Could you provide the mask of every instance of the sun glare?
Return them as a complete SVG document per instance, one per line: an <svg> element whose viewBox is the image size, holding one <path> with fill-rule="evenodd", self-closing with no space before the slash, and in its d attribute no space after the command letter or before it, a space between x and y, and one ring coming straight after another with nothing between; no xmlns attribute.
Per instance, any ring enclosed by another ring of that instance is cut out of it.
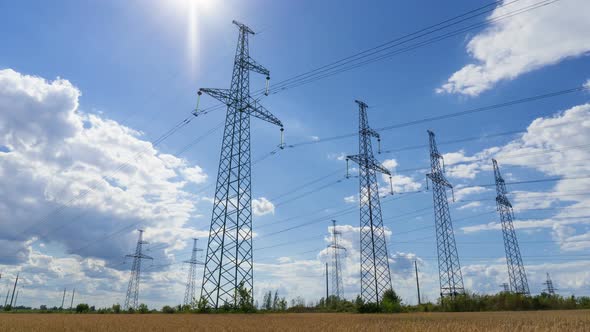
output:
<svg viewBox="0 0 590 332"><path fill-rule="evenodd" d="M186 54L190 72L194 76L198 70L199 56L200 49L199 26L200 20L205 16L209 16L214 15L216 4L216 0L167 0L162 2L168 9L172 9L175 15L174 16L178 18L178 23L180 23L186 27Z"/></svg>

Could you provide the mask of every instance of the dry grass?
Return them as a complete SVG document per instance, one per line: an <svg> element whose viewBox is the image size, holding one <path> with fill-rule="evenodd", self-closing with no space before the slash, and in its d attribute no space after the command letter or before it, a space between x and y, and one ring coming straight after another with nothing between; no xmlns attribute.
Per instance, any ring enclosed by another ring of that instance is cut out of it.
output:
<svg viewBox="0 0 590 332"><path fill-rule="evenodd" d="M384 314L365 315L357 314L301 314L205 315L183 314L114 315L32 314L0 314L0 331L187 331L377 331L451 331L455 332L468 331L590 331L590 311L572 311L504 312L468 313L421 313L388 315Z"/></svg>

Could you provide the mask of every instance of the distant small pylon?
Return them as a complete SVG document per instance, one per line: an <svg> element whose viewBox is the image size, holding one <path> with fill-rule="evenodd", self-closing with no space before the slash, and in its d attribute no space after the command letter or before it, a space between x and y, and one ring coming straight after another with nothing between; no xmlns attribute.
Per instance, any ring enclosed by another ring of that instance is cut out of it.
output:
<svg viewBox="0 0 590 332"><path fill-rule="evenodd" d="M550 277L549 273L547 273L546 276L547 277L546 282L542 283L547 287L544 290L546 293L552 296L555 296L556 294L555 292L556 290Z"/></svg>
<svg viewBox="0 0 590 332"><path fill-rule="evenodd" d="M503 292L507 292L506 293L510 292L509 284L505 282L506 283L502 283L500 286L502 287Z"/></svg>
<svg viewBox="0 0 590 332"><path fill-rule="evenodd" d="M342 233L336 230L336 220L332 220L333 225L332 228L332 243L327 247L332 249L332 295L339 299L343 296L343 286L341 262L340 250L347 250L339 244L339 238Z"/></svg>
<svg viewBox="0 0 590 332"><path fill-rule="evenodd" d="M189 270L187 280L186 288L184 298L184 305L191 305L195 299L195 293L196 271L196 265L201 265L205 264L197 259L197 255L198 251L203 251L197 248L197 240L195 237L194 239L192 252L191 259L183 262L189 264Z"/></svg>
<svg viewBox="0 0 590 332"><path fill-rule="evenodd" d="M124 307L125 310L131 309L137 309L138 305L138 299L139 289L141 270L141 263L142 259L148 259L153 260L153 258L142 253L142 245L149 243L143 240L143 230L139 230L139 235L136 247L136 250L134 254L126 255L126 257L130 257L134 258L127 292Z"/></svg>

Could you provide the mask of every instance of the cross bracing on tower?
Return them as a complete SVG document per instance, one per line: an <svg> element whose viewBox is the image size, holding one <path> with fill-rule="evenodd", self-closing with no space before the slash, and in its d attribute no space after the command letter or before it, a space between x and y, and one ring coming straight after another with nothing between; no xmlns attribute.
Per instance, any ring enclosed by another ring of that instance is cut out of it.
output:
<svg viewBox="0 0 590 332"><path fill-rule="evenodd" d="M366 302L379 303L385 291L392 289L388 254L382 218L378 186L376 174L378 172L391 176L391 172L374 158L371 139L375 138L380 139L379 134L369 126L367 112L368 105L361 101L355 101L359 106L359 154L347 156L347 160L355 161L359 166L360 193L359 197L360 205L360 210L361 278L361 298Z"/></svg>
<svg viewBox="0 0 590 332"><path fill-rule="evenodd" d="M133 258L133 263L130 276L124 307L125 310L130 309L134 309L134 310L138 308L138 301L140 285L141 275L141 264L142 260L146 259L153 260L153 258L144 254L143 253L143 245L149 243L143 240L143 230L138 230L139 234L135 253L125 256L128 257Z"/></svg>
<svg viewBox="0 0 590 332"><path fill-rule="evenodd" d="M427 174L427 178L431 180L432 184L433 200L436 234L438 261L439 273L440 295L442 297L448 296L452 297L464 293L464 287L461 269L456 245L446 190L454 188L444 175L443 157L438 150L435 139L435 134L428 129L431 166L430 173Z"/></svg>
<svg viewBox="0 0 590 332"><path fill-rule="evenodd" d="M196 284L196 269L197 265L203 265L204 263L198 260L197 257L198 252L203 250L197 248L197 240L195 237L193 240L193 246L192 250L191 259L183 262L189 264L189 267L183 305L190 305L194 303L196 299L195 300Z"/></svg>
<svg viewBox="0 0 590 332"><path fill-rule="evenodd" d="M497 194L496 199L497 209L500 217L509 277L509 283L511 291L518 294L530 295L529 286L516 234L513 223L514 215L512 206L507 196L507 191L505 182L501 174L497 161L492 159Z"/></svg>
<svg viewBox="0 0 590 332"><path fill-rule="evenodd" d="M237 305L236 291L240 286L253 293L252 221L251 192L250 118L255 117L281 127L281 143L278 147L283 148L282 136L283 126L280 120L267 110L255 99L250 94L250 71L264 75L269 81L269 70L259 64L249 56L248 38L255 33L246 25L233 21L239 30L239 34L230 89L219 89L201 88L198 94L205 93L221 101L227 106L227 110L212 215L206 254L201 295L209 304L216 308L225 303Z"/></svg>

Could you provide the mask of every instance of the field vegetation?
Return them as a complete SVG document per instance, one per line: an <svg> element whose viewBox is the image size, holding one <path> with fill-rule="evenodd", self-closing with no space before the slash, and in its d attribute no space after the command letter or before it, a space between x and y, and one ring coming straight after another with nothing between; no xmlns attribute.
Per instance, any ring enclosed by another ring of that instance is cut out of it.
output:
<svg viewBox="0 0 590 332"><path fill-rule="evenodd" d="M439 331L443 332L450 331L456 332L469 331L588 331L590 327L590 316L589 311L569 310L565 311L483 312L455 313L430 313L370 314L336 313L309 313L291 314L283 313L261 314L214 314L202 315L180 314L172 315L156 314L134 315L127 314L81 315L53 314L49 315L33 314L29 313L0 315L0 331L119 331L300 331Z"/></svg>

